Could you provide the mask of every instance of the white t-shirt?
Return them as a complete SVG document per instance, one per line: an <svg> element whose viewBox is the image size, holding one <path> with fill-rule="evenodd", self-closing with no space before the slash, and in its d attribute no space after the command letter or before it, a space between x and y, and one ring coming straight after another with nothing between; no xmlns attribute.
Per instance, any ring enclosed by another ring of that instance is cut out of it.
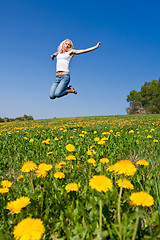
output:
<svg viewBox="0 0 160 240"><path fill-rule="evenodd" d="M57 56L56 72L60 71L69 72L70 60L71 62L72 57L72 55L71 57L69 53L71 52L66 52L64 53L59 53Z"/></svg>

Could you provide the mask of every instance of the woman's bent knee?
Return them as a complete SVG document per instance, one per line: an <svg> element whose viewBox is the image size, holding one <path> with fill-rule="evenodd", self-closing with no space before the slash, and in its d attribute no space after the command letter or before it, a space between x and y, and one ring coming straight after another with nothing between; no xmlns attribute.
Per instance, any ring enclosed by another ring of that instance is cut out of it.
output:
<svg viewBox="0 0 160 240"><path fill-rule="evenodd" d="M55 97L59 98L61 96L61 92L57 91L56 91L54 95Z"/></svg>

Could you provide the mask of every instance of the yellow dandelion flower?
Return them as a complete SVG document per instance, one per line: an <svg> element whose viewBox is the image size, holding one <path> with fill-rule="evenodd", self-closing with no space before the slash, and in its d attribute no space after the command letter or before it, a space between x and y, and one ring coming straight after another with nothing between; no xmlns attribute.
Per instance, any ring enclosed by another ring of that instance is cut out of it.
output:
<svg viewBox="0 0 160 240"><path fill-rule="evenodd" d="M62 168L62 165L56 163L55 168L59 169Z"/></svg>
<svg viewBox="0 0 160 240"><path fill-rule="evenodd" d="M12 201L8 203L7 202L6 210L7 208L10 212L15 213L16 213L16 214L21 212L21 209L25 207L29 204L31 203L29 198L27 197L21 197L21 198L14 200L16 201Z"/></svg>
<svg viewBox="0 0 160 240"><path fill-rule="evenodd" d="M112 133L108 132L104 132L101 134L106 135L110 135Z"/></svg>
<svg viewBox="0 0 160 240"><path fill-rule="evenodd" d="M66 149L70 152L71 152L75 151L75 147L71 144L68 144L66 147Z"/></svg>
<svg viewBox="0 0 160 240"><path fill-rule="evenodd" d="M87 151L87 155L91 156L96 154L96 152L92 149Z"/></svg>
<svg viewBox="0 0 160 240"><path fill-rule="evenodd" d="M109 139L106 137L104 137L100 140L107 141Z"/></svg>
<svg viewBox="0 0 160 240"><path fill-rule="evenodd" d="M37 176L40 177L46 177L48 171L50 171L53 167L53 166L49 164L41 163L39 166L37 171L36 172Z"/></svg>
<svg viewBox="0 0 160 240"><path fill-rule="evenodd" d="M23 172L29 172L34 170L37 169L37 165L32 161L28 161L24 163L21 170Z"/></svg>
<svg viewBox="0 0 160 240"><path fill-rule="evenodd" d="M98 142L100 140L97 136L95 139L94 137L94 141Z"/></svg>
<svg viewBox="0 0 160 240"><path fill-rule="evenodd" d="M95 164L97 162L92 158L91 158L87 160L88 163Z"/></svg>
<svg viewBox="0 0 160 240"><path fill-rule="evenodd" d="M61 161L60 160L59 165L63 166L61 165L66 165L66 162L65 161Z"/></svg>
<svg viewBox="0 0 160 240"><path fill-rule="evenodd" d="M9 188L5 187L6 188L0 188L0 193L5 194L3 193L8 193L9 192Z"/></svg>
<svg viewBox="0 0 160 240"><path fill-rule="evenodd" d="M29 142L33 142L34 140L35 139L30 139Z"/></svg>
<svg viewBox="0 0 160 240"><path fill-rule="evenodd" d="M42 143L49 144L50 144L50 139L45 139L47 140L43 140Z"/></svg>
<svg viewBox="0 0 160 240"><path fill-rule="evenodd" d="M3 187L4 189L6 187L7 188L11 187L12 183L10 181L6 180L5 180L1 182L1 184Z"/></svg>
<svg viewBox="0 0 160 240"><path fill-rule="evenodd" d="M110 165L106 170L106 171L113 172L114 172L114 165Z"/></svg>
<svg viewBox="0 0 160 240"><path fill-rule="evenodd" d="M93 145L89 148L91 149L95 147L95 145Z"/></svg>
<svg viewBox="0 0 160 240"><path fill-rule="evenodd" d="M76 160L76 157L73 155L68 155L66 158L66 160Z"/></svg>
<svg viewBox="0 0 160 240"><path fill-rule="evenodd" d="M106 142L101 139L102 140L98 141L98 144L101 145L106 144L104 143Z"/></svg>
<svg viewBox="0 0 160 240"><path fill-rule="evenodd" d="M105 176L103 175L95 175L91 180L90 178L89 185L92 189L98 190L96 191L100 192L106 192L110 189L111 189L113 185L111 180Z"/></svg>
<svg viewBox="0 0 160 240"><path fill-rule="evenodd" d="M109 162L109 159L105 158L101 158L103 159L100 159L100 162L104 164Z"/></svg>
<svg viewBox="0 0 160 240"><path fill-rule="evenodd" d="M79 187L79 185L75 183L71 183L67 184L65 188L68 194L70 191L77 191Z"/></svg>
<svg viewBox="0 0 160 240"><path fill-rule="evenodd" d="M41 168L37 170L36 173L38 177L46 177L47 173L47 171L42 168Z"/></svg>
<svg viewBox="0 0 160 240"><path fill-rule="evenodd" d="M29 140L27 139L29 138L25 137L22 139Z"/></svg>
<svg viewBox="0 0 160 240"><path fill-rule="evenodd" d="M145 206L149 207L153 205L154 204L154 200L152 196L149 194L145 192L144 192L140 191L142 192L137 192L132 194L129 198L130 198L131 202L132 205L141 206L145 207Z"/></svg>
<svg viewBox="0 0 160 240"><path fill-rule="evenodd" d="M29 218L29 217L24 219L14 227L14 232L13 230L14 238L17 240L40 240L42 236L45 231L45 228L41 219L39 219Z"/></svg>
<svg viewBox="0 0 160 240"><path fill-rule="evenodd" d="M53 152L48 152L47 155L51 155L52 153Z"/></svg>
<svg viewBox="0 0 160 240"><path fill-rule="evenodd" d="M154 143L158 143L158 140L154 139L153 141Z"/></svg>
<svg viewBox="0 0 160 240"><path fill-rule="evenodd" d="M54 177L60 179L65 178L65 174L62 172L56 172L54 175Z"/></svg>
<svg viewBox="0 0 160 240"><path fill-rule="evenodd" d="M149 139L153 137L150 135L147 136L148 140Z"/></svg>
<svg viewBox="0 0 160 240"><path fill-rule="evenodd" d="M98 131L94 131L94 134L98 133L96 132Z"/></svg>
<svg viewBox="0 0 160 240"><path fill-rule="evenodd" d="M140 161L137 161L138 166L139 165L148 166L149 164L146 160L142 159L138 160Z"/></svg>
<svg viewBox="0 0 160 240"><path fill-rule="evenodd" d="M59 140L56 136L54 139L54 140L58 141Z"/></svg>
<svg viewBox="0 0 160 240"><path fill-rule="evenodd" d="M115 164L108 167L107 170L108 171L116 173L119 175L123 174L127 176L131 176L134 175L137 169L136 168L132 162L128 160L121 160L119 161Z"/></svg>
<svg viewBox="0 0 160 240"><path fill-rule="evenodd" d="M50 171L53 167L53 166L49 164L41 163L38 168L41 169L45 170L46 171Z"/></svg>
<svg viewBox="0 0 160 240"><path fill-rule="evenodd" d="M134 130L130 130L129 133L134 133Z"/></svg>
<svg viewBox="0 0 160 240"><path fill-rule="evenodd" d="M87 162L93 164L94 167L96 167L96 161L92 158L91 158L87 160Z"/></svg>
<svg viewBox="0 0 160 240"><path fill-rule="evenodd" d="M24 177L23 175L19 175L17 178L17 180L21 180L25 178Z"/></svg>
<svg viewBox="0 0 160 240"><path fill-rule="evenodd" d="M120 188L122 184L123 188L125 188L133 190L134 188L134 187L131 182L127 179L120 179L115 182L117 183ZM123 185L122 183L123 180Z"/></svg>
<svg viewBox="0 0 160 240"><path fill-rule="evenodd" d="M82 134L79 134L80 137L84 137L85 135L81 133Z"/></svg>

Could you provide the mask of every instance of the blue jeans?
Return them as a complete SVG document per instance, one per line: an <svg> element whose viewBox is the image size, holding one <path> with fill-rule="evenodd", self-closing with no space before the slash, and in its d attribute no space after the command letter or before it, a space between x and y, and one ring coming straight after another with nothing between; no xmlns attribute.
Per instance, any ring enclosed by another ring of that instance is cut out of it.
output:
<svg viewBox="0 0 160 240"><path fill-rule="evenodd" d="M70 75L68 74L65 74L61 75L56 75L55 81L52 86L50 92L50 97L51 99L55 99L56 97L59 98L63 96L68 94L68 93L67 89L66 89L70 81Z"/></svg>

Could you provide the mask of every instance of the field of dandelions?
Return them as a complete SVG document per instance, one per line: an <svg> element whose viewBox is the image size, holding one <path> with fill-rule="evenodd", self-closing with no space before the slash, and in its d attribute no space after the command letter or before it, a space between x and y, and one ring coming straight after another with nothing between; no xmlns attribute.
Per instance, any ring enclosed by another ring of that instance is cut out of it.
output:
<svg viewBox="0 0 160 240"><path fill-rule="evenodd" d="M67 239L71 240L86 239L118 239L122 240L133 239L149 239L154 240L160 238L160 176L159 172L160 166L160 115L146 115L144 116L122 116L71 118L4 123L0 123L0 239L4 240L15 239L25 240L54 239Z"/></svg>

